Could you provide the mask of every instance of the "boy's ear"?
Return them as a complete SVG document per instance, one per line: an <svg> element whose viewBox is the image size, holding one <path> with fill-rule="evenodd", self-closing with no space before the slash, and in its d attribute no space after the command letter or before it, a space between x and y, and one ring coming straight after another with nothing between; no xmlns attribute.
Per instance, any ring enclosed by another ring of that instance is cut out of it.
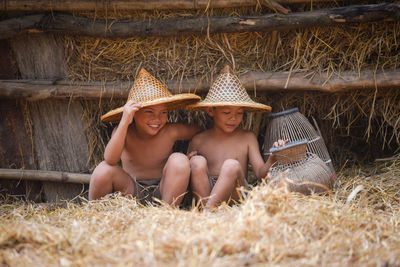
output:
<svg viewBox="0 0 400 267"><path fill-rule="evenodd" d="M212 107L207 107L206 111L209 116L212 117L214 116L214 108Z"/></svg>

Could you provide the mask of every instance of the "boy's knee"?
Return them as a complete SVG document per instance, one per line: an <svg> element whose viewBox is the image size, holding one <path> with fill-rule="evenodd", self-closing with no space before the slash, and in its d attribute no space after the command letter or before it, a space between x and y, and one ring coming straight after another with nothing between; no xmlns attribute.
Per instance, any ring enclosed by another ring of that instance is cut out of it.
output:
<svg viewBox="0 0 400 267"><path fill-rule="evenodd" d="M190 165L188 157L184 154L183 153L175 152L170 155L168 161L168 165L173 168L179 170L188 170L190 169Z"/></svg>
<svg viewBox="0 0 400 267"><path fill-rule="evenodd" d="M94 182L98 183L102 183L108 180L112 176L115 166L112 166L107 163L108 162L102 161L95 169L92 174L91 178L90 183Z"/></svg>
<svg viewBox="0 0 400 267"><path fill-rule="evenodd" d="M190 160L190 167L192 171L197 171L202 170L207 168L207 163L206 159L202 156L196 155L197 156L193 156Z"/></svg>
<svg viewBox="0 0 400 267"><path fill-rule="evenodd" d="M221 168L221 171L236 173L240 172L241 168L241 167L240 163L236 160L232 159L228 159L226 160L225 160Z"/></svg>
<svg viewBox="0 0 400 267"><path fill-rule="evenodd" d="M93 174L99 174L104 173L111 172L113 168L113 166L109 165L106 161L102 161L102 163L101 161L95 169L94 168Z"/></svg>

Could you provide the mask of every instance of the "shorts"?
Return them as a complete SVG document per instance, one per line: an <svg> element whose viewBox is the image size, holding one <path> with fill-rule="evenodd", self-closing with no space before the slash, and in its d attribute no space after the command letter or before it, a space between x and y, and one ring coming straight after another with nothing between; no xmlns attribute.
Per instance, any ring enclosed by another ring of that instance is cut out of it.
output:
<svg viewBox="0 0 400 267"><path fill-rule="evenodd" d="M212 176L210 177L209 178L210 190L211 192L216 183L218 178L217 176ZM246 190L250 190L249 183L248 185L247 179L244 179L245 182L244 187Z"/></svg>
<svg viewBox="0 0 400 267"><path fill-rule="evenodd" d="M134 190L134 195L132 196L136 197L137 201L141 203L141 204L154 203L154 198L161 200L160 184L161 180L162 179L158 179L138 180L136 179L131 177L133 182Z"/></svg>

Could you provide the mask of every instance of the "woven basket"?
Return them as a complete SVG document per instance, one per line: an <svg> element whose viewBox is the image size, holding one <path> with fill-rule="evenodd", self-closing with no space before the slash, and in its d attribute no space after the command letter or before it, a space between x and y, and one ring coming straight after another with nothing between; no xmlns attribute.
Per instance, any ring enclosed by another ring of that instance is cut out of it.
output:
<svg viewBox="0 0 400 267"><path fill-rule="evenodd" d="M299 161L288 163L276 162L269 170L267 177L269 183L275 186L280 186L285 185L292 192L298 192L307 195L313 193L321 193L331 189L333 186L332 174L328 167L317 155L311 153L307 153L306 157Z"/></svg>
<svg viewBox="0 0 400 267"><path fill-rule="evenodd" d="M307 145L308 141L307 139L297 141L289 142L284 146L271 148L270 151L274 156L277 162L284 164L285 164L301 160L302 159L306 156Z"/></svg>
<svg viewBox="0 0 400 267"><path fill-rule="evenodd" d="M308 139L307 152L313 153L319 156L329 168L331 172L333 181L335 180L336 174L328 151L317 125L315 123L315 129L313 126L304 115L299 112L298 108L294 108L290 109L268 115L269 121L266 128L264 144L264 157L266 161L269 154L269 149L275 141L279 139L286 140L295 141L304 139Z"/></svg>

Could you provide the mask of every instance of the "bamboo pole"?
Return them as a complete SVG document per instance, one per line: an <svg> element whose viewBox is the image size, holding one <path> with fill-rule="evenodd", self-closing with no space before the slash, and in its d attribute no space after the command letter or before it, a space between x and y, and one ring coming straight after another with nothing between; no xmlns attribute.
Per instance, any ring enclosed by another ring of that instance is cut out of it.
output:
<svg viewBox="0 0 400 267"><path fill-rule="evenodd" d="M32 170L10 169L3 169L3 167L0 171L0 179L6 179L27 180L46 181L55 182L76 183L89 184L91 175L89 174L85 174L62 172L54 171Z"/></svg>
<svg viewBox="0 0 400 267"><path fill-rule="evenodd" d="M54 12L40 15L32 15L0 21L0 39L10 38L26 32L38 32L57 33L105 38L127 38L135 36L157 36L164 37L188 34L210 34L240 32L261 32L280 31L311 27L321 27L381 21L400 21L400 4L377 4L375 5L364 5L327 9L305 12L290 13L286 15L282 14L271 14L262 16L222 17L197 17L162 19L136 20L112 21L93 19Z"/></svg>
<svg viewBox="0 0 400 267"><path fill-rule="evenodd" d="M239 77L241 82L248 91L252 91L255 89L259 92L280 91L317 91L329 93L343 92L355 90L382 89L400 89L400 69L398 70L389 70L376 72L368 70L362 71L360 73L350 72L345 72L337 74L302 72L298 73L280 72L273 73L269 72L249 72ZM88 99L105 98L117 98L122 99L127 98L129 90L133 83L128 81L107 83L95 82L74 82L62 80L56 82L47 80L0 80L0 97L9 98L24 98L28 100L35 100L51 98L84 98ZM211 84L207 82L200 83L193 79L181 81L171 80L166 81L166 85L173 94L190 92L199 93L206 93Z"/></svg>
<svg viewBox="0 0 400 267"><path fill-rule="evenodd" d="M110 0L106 1L92 0L51 0L5 0L0 6L0 11L75 11L94 10L98 11L117 10L163 10L186 9L228 8L235 7L255 6L263 2L262 1L254 0ZM332 2L336 0L273 0L280 4L314 3L321 2Z"/></svg>

